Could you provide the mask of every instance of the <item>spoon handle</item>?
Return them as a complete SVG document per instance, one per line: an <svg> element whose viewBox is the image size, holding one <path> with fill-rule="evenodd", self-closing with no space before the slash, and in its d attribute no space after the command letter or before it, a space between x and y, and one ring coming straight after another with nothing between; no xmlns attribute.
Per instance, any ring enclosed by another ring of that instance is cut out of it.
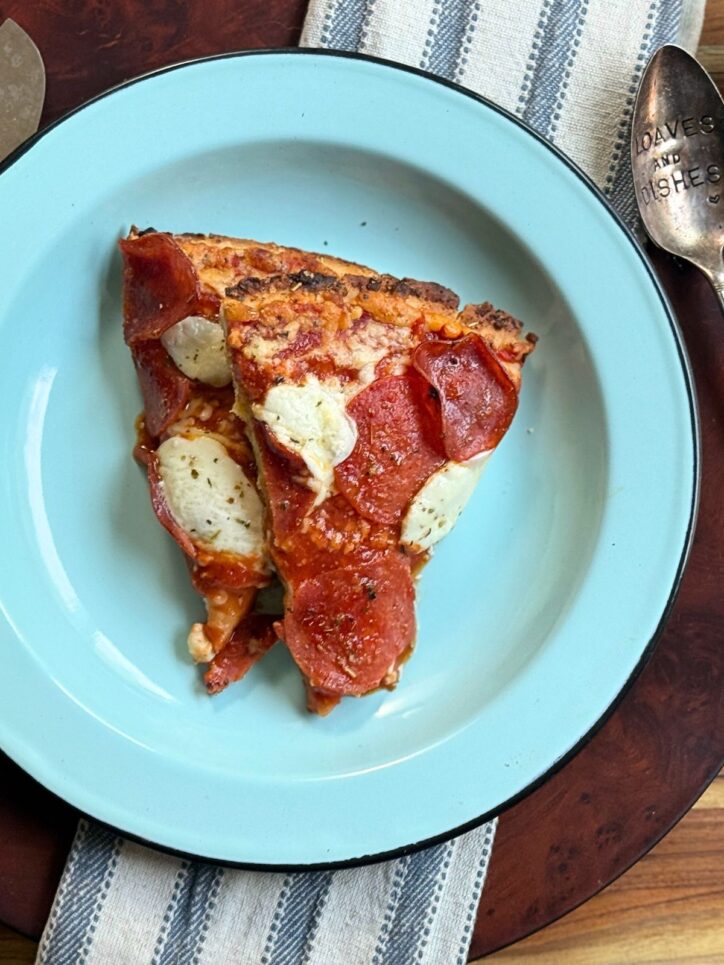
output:
<svg viewBox="0 0 724 965"><path fill-rule="evenodd" d="M706 272L719 301L722 310L724 311L724 272L712 273Z"/></svg>
<svg viewBox="0 0 724 965"><path fill-rule="evenodd" d="M714 286L722 311L724 311L724 286L722 287Z"/></svg>

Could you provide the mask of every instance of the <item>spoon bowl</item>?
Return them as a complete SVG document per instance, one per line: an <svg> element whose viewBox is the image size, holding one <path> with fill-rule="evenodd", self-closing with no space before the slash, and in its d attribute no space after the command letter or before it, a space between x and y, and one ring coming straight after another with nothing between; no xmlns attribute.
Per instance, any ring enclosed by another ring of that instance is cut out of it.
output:
<svg viewBox="0 0 724 965"><path fill-rule="evenodd" d="M724 308L724 263L722 256L724 245L724 101L710 76L688 52L676 45L665 45L659 49L649 62L640 85L633 116L631 153L635 190L640 212L648 234L657 245L671 253L686 259L701 269L711 281Z"/></svg>

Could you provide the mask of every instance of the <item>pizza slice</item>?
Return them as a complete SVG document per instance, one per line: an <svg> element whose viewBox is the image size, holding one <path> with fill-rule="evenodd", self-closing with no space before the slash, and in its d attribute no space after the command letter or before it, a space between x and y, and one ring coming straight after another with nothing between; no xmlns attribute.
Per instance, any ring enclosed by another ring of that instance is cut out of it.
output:
<svg viewBox="0 0 724 965"><path fill-rule="evenodd" d="M236 393L236 407L250 432L266 508L270 556L285 588L284 615L275 626L304 676L310 710L326 714L343 696L360 696L382 687L393 688L415 641L414 579L436 542L450 531L474 488L486 461L508 429L517 408L522 363L535 345L535 336L522 336L520 322L486 304L459 309L457 296L438 285L385 276L303 270L259 278L249 277L228 290L221 310Z"/></svg>
<svg viewBox="0 0 724 965"><path fill-rule="evenodd" d="M276 640L270 616L252 612L256 592L273 578L267 547L262 506L256 490L256 470L242 422L233 411L234 396L218 309L226 288L242 279L298 270L374 274L362 266L290 248L215 235L180 234L134 229L120 243L124 264L124 335L134 360L144 404L135 454L147 467L153 507L158 518L189 558L193 585L206 601L207 620L193 625L188 638L189 651L196 662L210 663L204 679L211 694L242 677Z"/></svg>

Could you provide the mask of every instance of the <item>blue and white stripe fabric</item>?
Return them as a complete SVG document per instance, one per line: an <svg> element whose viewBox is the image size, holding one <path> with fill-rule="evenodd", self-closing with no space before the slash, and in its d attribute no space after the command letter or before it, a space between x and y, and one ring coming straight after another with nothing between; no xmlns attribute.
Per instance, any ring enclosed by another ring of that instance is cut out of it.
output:
<svg viewBox="0 0 724 965"><path fill-rule="evenodd" d="M164 855L126 840L84 819L77 833L37 957L45 965L464 965L497 825L492 822L454 840L406 857L368 867L330 872L286 874L233 870ZM629 130L635 92L648 57L661 43L674 41L694 50L703 18L704 0L311 0L301 44L363 52L428 70L482 94L520 117L573 158L593 178L626 220L635 221L635 204L628 159Z"/></svg>
<svg viewBox="0 0 724 965"><path fill-rule="evenodd" d="M591 176L629 225L636 222L636 207L628 155L631 115L637 87L648 58L662 44L673 41L695 52L703 18L705 0L311 0L301 41L303 46L359 51L424 69L475 91L515 114L564 151Z"/></svg>
<svg viewBox="0 0 724 965"><path fill-rule="evenodd" d="M236 870L165 855L127 840L90 821L81 820L36 960L44 965L413 965L464 965L493 842L495 821L454 840L390 862L346 870L285 874Z"/></svg>

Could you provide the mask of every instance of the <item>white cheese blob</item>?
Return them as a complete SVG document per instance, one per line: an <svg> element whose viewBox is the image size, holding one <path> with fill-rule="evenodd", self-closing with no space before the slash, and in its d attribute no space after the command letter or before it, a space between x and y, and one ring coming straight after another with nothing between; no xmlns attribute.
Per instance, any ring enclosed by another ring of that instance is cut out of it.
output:
<svg viewBox="0 0 724 965"><path fill-rule="evenodd" d="M189 437L173 436L158 447L159 468L166 502L173 518L195 543L200 543L211 551L228 552L242 556L265 557L264 516L261 500L256 490L222 444L210 436L200 434Z"/></svg>
<svg viewBox="0 0 724 965"><path fill-rule="evenodd" d="M187 638L187 645L192 659L197 663L207 663L214 659L215 652L213 646L204 631L203 623L194 623L192 626Z"/></svg>
<svg viewBox="0 0 724 965"><path fill-rule="evenodd" d="M229 384L231 380L231 372L226 353L224 328L217 322L199 316L188 316L169 328L161 337L161 342L181 372L190 378L195 379L215 387L219 387Z"/></svg>
<svg viewBox="0 0 724 965"><path fill-rule="evenodd" d="M451 531L473 492L490 455L492 450L480 454L464 463L448 462L429 478L413 499L403 520L401 536L402 542L416 552L428 550Z"/></svg>
<svg viewBox="0 0 724 965"><path fill-rule="evenodd" d="M345 397L337 386L320 383L315 376L307 376L305 381L298 385L282 383L269 389L263 404L252 405L253 417L266 424L282 445L302 458L310 473L308 484L317 494L316 504L322 503L331 490L334 467L345 460L353 450L357 439L356 424L345 411Z"/></svg>

